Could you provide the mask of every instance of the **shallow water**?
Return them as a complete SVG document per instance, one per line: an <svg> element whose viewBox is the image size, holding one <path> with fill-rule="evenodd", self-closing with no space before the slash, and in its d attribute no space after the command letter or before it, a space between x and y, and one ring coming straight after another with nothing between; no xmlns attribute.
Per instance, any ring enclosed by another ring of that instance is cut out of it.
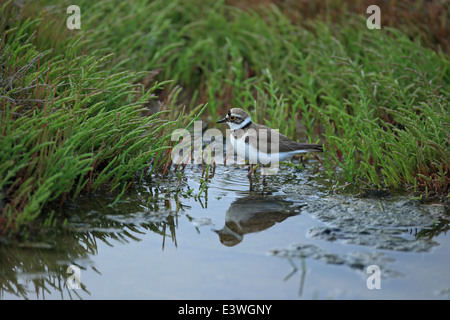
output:
<svg viewBox="0 0 450 320"><path fill-rule="evenodd" d="M4 299L281 299L450 299L450 293L450 240L446 233L448 222L444 207L436 205L420 205L404 196L388 196L381 198L367 198L354 195L331 194L317 182L311 168L300 171L285 165L277 175L268 177L266 186L256 177L250 190L245 168L234 166L218 166L204 193L197 197L202 169L196 166L186 168L183 178L172 175L162 180L157 178L134 186L113 206L114 197L98 195L82 199L62 209L69 218L66 228L47 235L44 241L14 245L3 243L0 247L0 297ZM79 267L80 289L69 289L66 282L75 275L66 269L71 265ZM379 267L380 279L370 278L369 285L377 283L381 288L368 289L368 278L375 274L366 272L371 264Z"/></svg>

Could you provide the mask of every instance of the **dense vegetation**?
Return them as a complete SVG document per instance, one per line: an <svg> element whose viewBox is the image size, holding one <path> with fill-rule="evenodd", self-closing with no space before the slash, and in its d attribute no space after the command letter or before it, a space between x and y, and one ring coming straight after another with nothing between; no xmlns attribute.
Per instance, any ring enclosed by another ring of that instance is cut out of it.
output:
<svg viewBox="0 0 450 320"><path fill-rule="evenodd" d="M66 29L68 2L6 2L1 6L0 29L0 233L17 232L28 226L39 216L44 226L56 223L57 219L43 210L48 203L58 202L103 188L124 190L136 174L141 178L159 170L166 173L170 158L170 135L174 129L188 127L199 113L205 121L217 120L233 105L250 111L257 121L275 128L293 138L324 143L326 151L322 159L323 175L334 183L342 182L379 188L399 187L432 197L448 198L450 178L450 116L448 99L450 88L450 58L433 39L426 38L419 32L408 34L395 28L384 27L380 30L368 30L365 11L358 14L342 11L339 19L332 19L336 14L325 13L299 23L296 15L285 6L265 5L244 9L218 1L81 1L76 3L81 9L81 30Z"/></svg>

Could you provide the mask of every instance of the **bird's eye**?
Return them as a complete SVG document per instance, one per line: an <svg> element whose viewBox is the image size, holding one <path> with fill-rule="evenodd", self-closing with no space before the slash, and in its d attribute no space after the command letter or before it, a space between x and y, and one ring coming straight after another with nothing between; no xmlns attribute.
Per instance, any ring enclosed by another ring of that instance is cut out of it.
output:
<svg viewBox="0 0 450 320"><path fill-rule="evenodd" d="M236 119L236 117L234 116L230 116L230 120L233 121L237 120Z"/></svg>

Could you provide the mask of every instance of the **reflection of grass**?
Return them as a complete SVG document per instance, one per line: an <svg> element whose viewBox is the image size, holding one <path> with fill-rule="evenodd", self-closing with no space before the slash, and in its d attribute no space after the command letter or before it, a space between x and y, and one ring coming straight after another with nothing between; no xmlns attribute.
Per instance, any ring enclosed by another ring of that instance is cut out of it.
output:
<svg viewBox="0 0 450 320"><path fill-rule="evenodd" d="M249 110L257 121L276 128L293 138L306 135L311 142L325 141L324 170L330 179L356 183L360 181L378 187L403 187L438 195L448 195L450 158L448 127L450 120L448 105L450 67L449 56L424 48L395 29L367 30L364 18L344 12L300 23L294 11L288 12L284 6L260 7L255 11L225 5L224 1L132 1L77 1L82 13L82 31L69 31L64 27L68 15L60 15L71 2L45 7L53 1L30 2L21 7L10 2L2 5L3 14L0 19L0 92L1 128L0 181L1 231L19 230L35 220L46 204L100 189L104 186L125 191L134 175L152 163L152 169L167 172L169 161L169 136L173 129L186 126L198 110L194 106L208 103L203 116L213 121L232 105ZM190 113L183 116L183 104ZM342 176L334 172L341 167Z"/></svg>
<svg viewBox="0 0 450 320"><path fill-rule="evenodd" d="M101 274L94 266L84 265L84 261L90 261L90 256L97 255L101 242L111 247L116 246L120 243L139 242L143 234L153 234L161 236L163 251L169 240L176 246L176 229L178 225L178 212L183 209L176 197L183 195L183 187L169 191L165 190L165 181L161 180L162 187L148 187L143 183L131 192L127 191L123 196L123 200L119 202L112 208L108 205L116 196L115 192L109 194L110 198L94 196L85 197L75 205L68 206L63 209L55 208L57 215L68 216L68 221L65 228L56 229L50 232L41 231L39 235L34 237L32 242L23 242L18 246L0 246L0 297L7 295L13 295L19 298L30 298L45 299L48 295L60 293L62 298L81 298L86 294L90 295L89 284L83 282L83 274L89 268ZM81 270L81 291L68 289L65 285L70 274L66 273L67 267L72 264L77 264ZM169 199L175 199L173 205ZM139 192L134 191L139 188Z"/></svg>
<svg viewBox="0 0 450 320"><path fill-rule="evenodd" d="M432 239L437 236L443 233L446 234L450 229L450 220L448 219L441 219L437 222L432 222L434 223L430 226L422 229L414 235L418 238Z"/></svg>

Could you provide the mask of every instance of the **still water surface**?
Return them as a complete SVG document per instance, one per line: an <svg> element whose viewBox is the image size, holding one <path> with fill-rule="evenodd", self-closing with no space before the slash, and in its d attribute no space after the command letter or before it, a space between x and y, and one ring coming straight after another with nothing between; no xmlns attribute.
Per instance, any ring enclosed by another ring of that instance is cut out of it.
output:
<svg viewBox="0 0 450 320"><path fill-rule="evenodd" d="M201 168L187 168L183 179L173 175L163 180L154 179L132 187L119 203L111 205L115 198L99 195L83 199L62 209L70 218L66 228L48 236L45 241L15 245L0 244L0 297L4 299L330 299L450 299L450 240L446 233L448 222L444 207L435 205L422 206L404 196L363 197L355 195L333 195L314 181L315 173L307 169L302 171L284 166L278 175L269 177L265 187L257 178L251 191L244 167L218 167L205 192L197 198L192 195L198 192ZM380 267L380 289L367 289L367 268L370 264ZM80 267L80 289L69 289L66 285L69 264Z"/></svg>

